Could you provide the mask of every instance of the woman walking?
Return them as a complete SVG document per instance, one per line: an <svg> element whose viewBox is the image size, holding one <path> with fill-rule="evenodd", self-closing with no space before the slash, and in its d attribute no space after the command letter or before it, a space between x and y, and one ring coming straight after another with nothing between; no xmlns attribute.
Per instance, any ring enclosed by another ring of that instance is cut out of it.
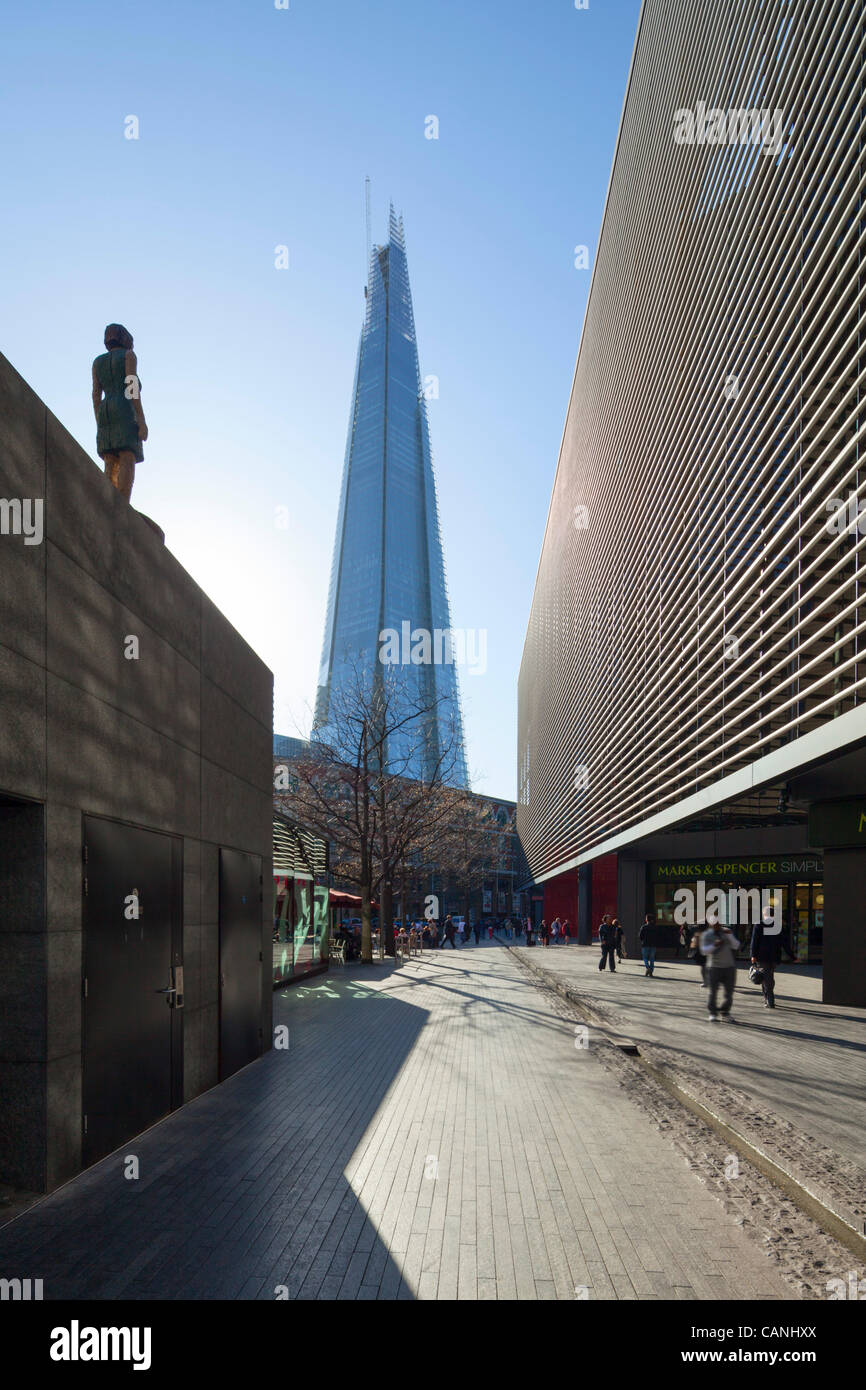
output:
<svg viewBox="0 0 866 1390"><path fill-rule="evenodd" d="M543 918L540 925L539 933L544 947L548 947L549 945L550 928Z"/></svg>
<svg viewBox="0 0 866 1390"><path fill-rule="evenodd" d="M621 963L626 955L624 940L624 929L619 919L614 919L613 924L615 935L615 948L618 961Z"/></svg>

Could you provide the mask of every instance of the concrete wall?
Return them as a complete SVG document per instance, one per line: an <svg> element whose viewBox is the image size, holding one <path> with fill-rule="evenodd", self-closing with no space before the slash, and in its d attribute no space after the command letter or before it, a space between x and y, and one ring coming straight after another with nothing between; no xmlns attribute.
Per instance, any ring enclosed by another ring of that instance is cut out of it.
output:
<svg viewBox="0 0 866 1390"><path fill-rule="evenodd" d="M262 1025L265 1048L271 1040L272 675L141 518L108 483L101 471L0 354L0 497L44 500L44 540L27 546L22 535L0 534L0 795L28 798L44 807L44 874L36 868L28 907L0 912L0 1016L26 1001L24 1029L0 1022L0 1111L29 1120L31 1140L16 1139L18 1159L0 1149L0 1176L39 1190L54 1187L81 1167L81 873L82 811L180 835L184 845L184 1095L187 1100L218 1081L218 848L222 845L262 856L265 887L262 920ZM140 660L124 659L124 638L131 633L139 638Z"/></svg>

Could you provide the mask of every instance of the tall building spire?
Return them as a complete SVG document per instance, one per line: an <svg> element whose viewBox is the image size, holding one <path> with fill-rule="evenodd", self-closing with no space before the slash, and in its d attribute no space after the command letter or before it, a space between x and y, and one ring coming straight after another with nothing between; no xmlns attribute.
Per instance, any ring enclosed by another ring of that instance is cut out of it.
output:
<svg viewBox="0 0 866 1390"><path fill-rule="evenodd" d="M451 782L465 787L468 783L456 666L450 660L450 617L425 398L421 380L402 220L390 204L388 244L371 248L365 320L359 345L343 475L314 722L314 728L325 732L333 716L333 704L343 683L356 679L359 668L372 676L380 659L384 633L428 633L430 661L400 663L401 680L412 695L433 711L424 738L425 751L413 754L411 772L425 777L443 748L450 750ZM437 646L435 633L448 634Z"/></svg>

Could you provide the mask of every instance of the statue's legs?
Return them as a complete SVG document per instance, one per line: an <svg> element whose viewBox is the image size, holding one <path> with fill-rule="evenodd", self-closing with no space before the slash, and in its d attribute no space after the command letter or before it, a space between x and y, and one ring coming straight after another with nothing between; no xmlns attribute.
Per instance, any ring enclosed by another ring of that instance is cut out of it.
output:
<svg viewBox="0 0 866 1390"><path fill-rule="evenodd" d="M103 456L105 473L113 485L129 503L134 480L135 472L135 454L130 450L124 450L116 453L107 453Z"/></svg>

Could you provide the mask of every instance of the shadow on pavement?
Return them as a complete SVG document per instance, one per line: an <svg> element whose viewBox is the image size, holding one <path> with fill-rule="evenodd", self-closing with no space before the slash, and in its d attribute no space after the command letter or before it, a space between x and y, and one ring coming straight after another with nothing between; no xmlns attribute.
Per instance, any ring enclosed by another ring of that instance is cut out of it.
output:
<svg viewBox="0 0 866 1390"><path fill-rule="evenodd" d="M362 968L328 973L274 995L274 1024L288 1027L288 1049L275 1049L131 1141L0 1229L0 1278L42 1278L45 1299L275 1299L281 1285L287 1297L412 1297L345 1176L347 1166L425 1023L427 1012L369 985ZM126 1178L131 1155L138 1160L139 1178Z"/></svg>

